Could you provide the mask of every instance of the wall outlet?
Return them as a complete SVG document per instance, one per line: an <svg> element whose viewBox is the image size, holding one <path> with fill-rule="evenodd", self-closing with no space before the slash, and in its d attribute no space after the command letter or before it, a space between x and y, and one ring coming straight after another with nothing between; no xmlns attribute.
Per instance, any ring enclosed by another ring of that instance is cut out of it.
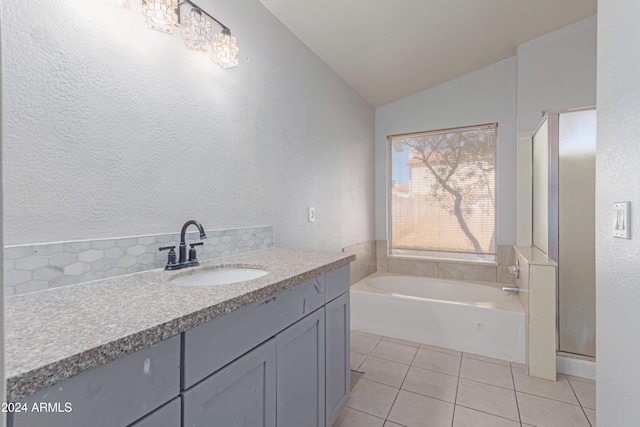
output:
<svg viewBox="0 0 640 427"><path fill-rule="evenodd" d="M630 202L618 202L614 203L613 216L613 236L619 238L630 239L629 227L630 225L629 220Z"/></svg>
<svg viewBox="0 0 640 427"><path fill-rule="evenodd" d="M316 218L315 211L315 207L309 207L308 210L308 222L310 223L314 223Z"/></svg>

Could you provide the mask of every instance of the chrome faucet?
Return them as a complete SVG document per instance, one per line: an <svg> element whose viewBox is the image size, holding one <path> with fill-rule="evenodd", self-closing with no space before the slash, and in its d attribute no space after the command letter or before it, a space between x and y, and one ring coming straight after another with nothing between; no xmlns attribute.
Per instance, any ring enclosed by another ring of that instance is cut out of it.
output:
<svg viewBox="0 0 640 427"><path fill-rule="evenodd" d="M203 239L207 238L203 227L197 220L188 220L183 226L181 231L179 249L179 260L176 262L175 246L160 247L159 251L169 250L168 261L165 267L165 270L175 270L199 265L195 247L203 245L203 242L193 243L189 245L190 247L187 259L186 238L186 230L191 225L195 225L198 229L200 233L200 238Z"/></svg>

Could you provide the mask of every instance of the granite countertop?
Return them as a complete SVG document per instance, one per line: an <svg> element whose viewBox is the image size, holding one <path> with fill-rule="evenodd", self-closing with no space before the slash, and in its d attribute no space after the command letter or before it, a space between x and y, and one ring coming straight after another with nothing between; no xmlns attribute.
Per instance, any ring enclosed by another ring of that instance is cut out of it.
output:
<svg viewBox="0 0 640 427"><path fill-rule="evenodd" d="M271 249L266 251L253 252L202 262L200 267L174 271L155 270L27 294L9 297L5 300L5 344L7 400L14 401L88 370L147 347L237 309L268 297L355 260L355 256L340 253ZM167 282L177 276L220 266L238 266L268 269L269 274L251 281L208 287L175 286Z"/></svg>

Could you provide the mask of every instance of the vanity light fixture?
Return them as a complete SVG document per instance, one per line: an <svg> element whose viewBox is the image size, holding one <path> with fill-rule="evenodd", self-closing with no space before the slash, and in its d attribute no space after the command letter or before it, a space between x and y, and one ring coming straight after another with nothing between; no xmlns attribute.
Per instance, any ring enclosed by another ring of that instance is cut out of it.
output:
<svg viewBox="0 0 640 427"><path fill-rule="evenodd" d="M149 28L166 33L172 34L176 26L180 27L181 35L186 47L193 50L202 51L210 51L212 61L225 69L238 65L238 54L239 50L236 44L236 38L231 35L231 30L190 0L142 0L142 12ZM213 22L221 28L221 32L215 35L215 40L212 35L212 26ZM192 6L188 12L183 12L181 7L187 5ZM130 0L109 0L113 2L130 2Z"/></svg>

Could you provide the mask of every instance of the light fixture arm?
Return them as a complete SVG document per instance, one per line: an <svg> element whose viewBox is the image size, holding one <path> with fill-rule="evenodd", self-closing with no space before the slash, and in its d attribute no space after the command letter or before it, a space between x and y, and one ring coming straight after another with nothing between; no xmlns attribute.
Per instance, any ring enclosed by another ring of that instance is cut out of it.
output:
<svg viewBox="0 0 640 427"><path fill-rule="evenodd" d="M215 18L209 14L203 9L199 6L193 2L189 0L181 0L178 4L178 8L183 5L186 4L198 9L198 10L212 21L216 23L217 25L221 27L222 30L228 32L230 35L230 29L219 21L219 20Z"/></svg>

